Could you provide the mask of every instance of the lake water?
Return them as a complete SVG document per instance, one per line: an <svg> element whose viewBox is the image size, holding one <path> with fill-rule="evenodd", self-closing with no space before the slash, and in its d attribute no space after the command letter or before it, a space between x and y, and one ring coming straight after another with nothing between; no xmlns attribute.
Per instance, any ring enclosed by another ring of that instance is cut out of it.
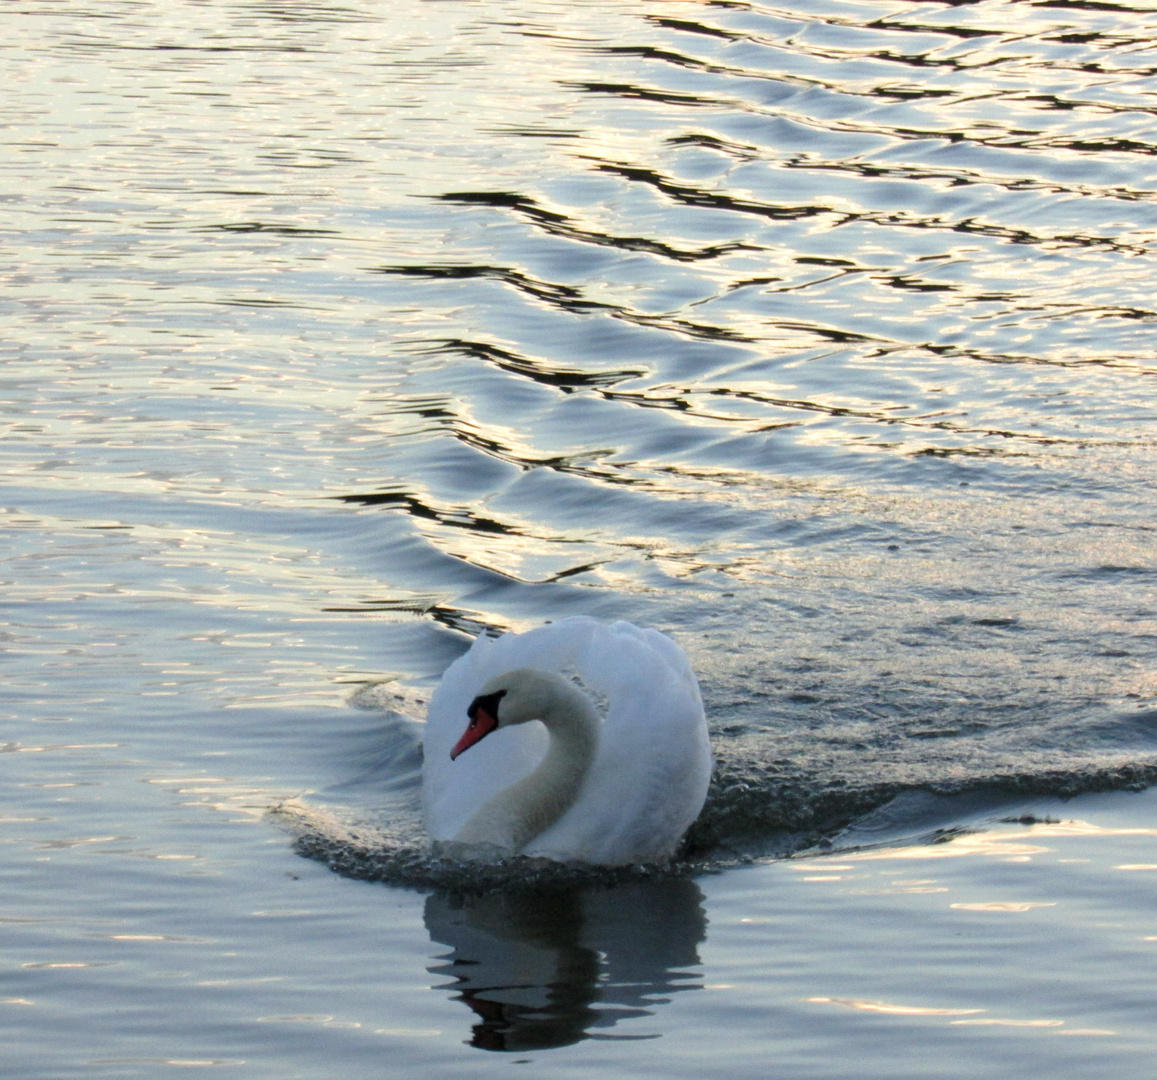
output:
<svg viewBox="0 0 1157 1080"><path fill-rule="evenodd" d="M266 1079L486 1074L518 1063L545 1077L1092 1078L1148 1075L1157 1057L1151 998L1157 971L1157 773L1157 305L1157 8L1145 3L664 0L349 0L15 0L3 6L3 510L4 774L0 923L2 1071L14 1080L215 1075ZM659 627L685 647L701 680L717 755L716 783L682 862L670 872L560 881L439 879L424 861L412 782L424 699L470 638L580 613Z"/></svg>

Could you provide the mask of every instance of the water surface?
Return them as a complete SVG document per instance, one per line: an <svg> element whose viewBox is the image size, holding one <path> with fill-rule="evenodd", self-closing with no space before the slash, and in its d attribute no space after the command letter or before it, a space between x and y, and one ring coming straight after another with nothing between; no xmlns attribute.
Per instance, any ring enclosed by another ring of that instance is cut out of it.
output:
<svg viewBox="0 0 1157 1080"><path fill-rule="evenodd" d="M270 3L20 2L5 6L3 456L6 839L3 867L6 1072L15 1077L150 1076L178 1066L282 1078L503 1068L514 1060L590 1074L853 1076L1081 1077L1137 1072L1150 1057L1152 837L1149 784L1157 773L1153 379L1157 14L1142 3L759 3L677 0ZM413 727L433 680L477 633L527 628L574 612L626 619L672 633L699 671L719 762L688 872L561 895L500 889L478 897L413 890ZM295 807L296 833L267 811Z"/></svg>

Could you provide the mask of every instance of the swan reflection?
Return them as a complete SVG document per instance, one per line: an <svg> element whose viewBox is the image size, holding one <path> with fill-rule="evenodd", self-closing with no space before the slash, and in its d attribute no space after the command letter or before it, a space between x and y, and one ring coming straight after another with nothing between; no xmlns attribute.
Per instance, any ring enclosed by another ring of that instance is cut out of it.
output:
<svg viewBox="0 0 1157 1080"><path fill-rule="evenodd" d="M702 988L700 973L683 969L699 965L697 947L706 935L702 893L694 882L682 878L650 882L633 882L614 887L491 894L478 897L429 896L424 919L432 940L452 948L429 972L453 978L435 988L452 990L476 1015L469 1043L483 1049L522 1052L571 1044L586 1038L651 1038L655 1035L609 1035L591 1029L608 1029L624 1019L649 1015L676 991Z"/></svg>

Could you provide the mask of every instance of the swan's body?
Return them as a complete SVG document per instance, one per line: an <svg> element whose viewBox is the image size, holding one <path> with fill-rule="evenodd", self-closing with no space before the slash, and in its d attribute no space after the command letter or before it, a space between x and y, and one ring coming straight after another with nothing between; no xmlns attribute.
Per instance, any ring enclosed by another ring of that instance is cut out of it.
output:
<svg viewBox="0 0 1157 1080"><path fill-rule="evenodd" d="M495 847L524 854L613 865L668 860L705 801L712 761L698 685L683 652L667 636L622 622L608 625L587 617L575 617L519 635L477 639L471 649L448 668L430 704L424 748L423 799L428 833L433 840ZM572 672L607 703L605 719L568 675Z"/></svg>

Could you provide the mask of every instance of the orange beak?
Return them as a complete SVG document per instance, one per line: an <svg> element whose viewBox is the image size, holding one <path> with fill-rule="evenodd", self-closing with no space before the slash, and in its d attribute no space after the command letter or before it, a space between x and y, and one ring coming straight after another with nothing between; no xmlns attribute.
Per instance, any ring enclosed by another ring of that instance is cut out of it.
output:
<svg viewBox="0 0 1157 1080"><path fill-rule="evenodd" d="M475 699L468 710L469 724L459 740L450 753L451 760L456 759L460 754L496 729L499 725L496 715L497 709L490 711L479 699Z"/></svg>

